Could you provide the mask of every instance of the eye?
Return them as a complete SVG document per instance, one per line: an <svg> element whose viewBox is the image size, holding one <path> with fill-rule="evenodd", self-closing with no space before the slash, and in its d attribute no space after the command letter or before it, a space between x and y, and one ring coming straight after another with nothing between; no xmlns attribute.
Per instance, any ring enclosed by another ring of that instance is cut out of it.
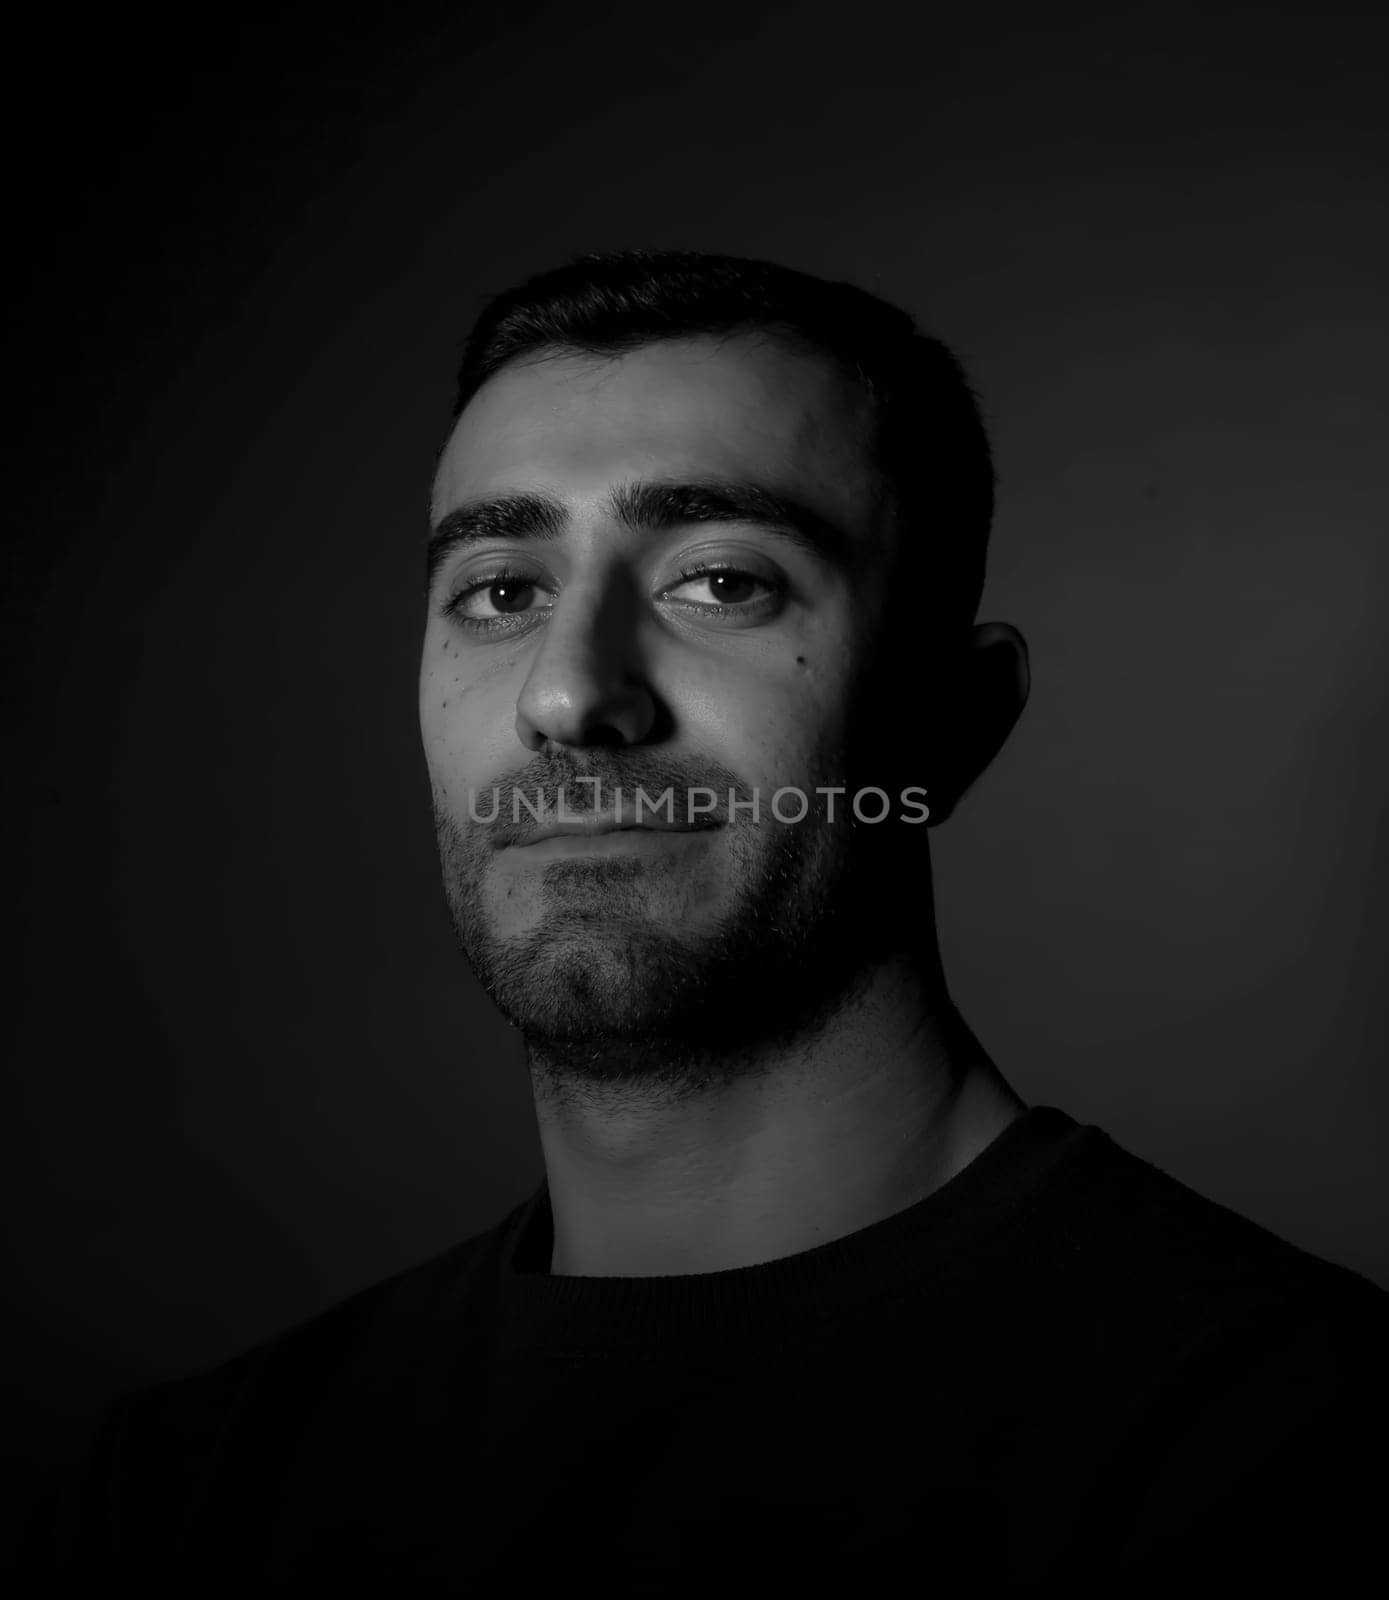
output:
<svg viewBox="0 0 1389 1600"><path fill-rule="evenodd" d="M521 619L537 611L548 610L550 605L536 602L546 593L537 575L504 569L470 581L449 600L444 609L447 614L467 626L484 627L506 624L513 619Z"/></svg>
<svg viewBox="0 0 1389 1600"><path fill-rule="evenodd" d="M732 566L701 565L681 572L678 582L666 591L662 597L719 615L735 612L761 611L780 599L785 589L784 583Z"/></svg>

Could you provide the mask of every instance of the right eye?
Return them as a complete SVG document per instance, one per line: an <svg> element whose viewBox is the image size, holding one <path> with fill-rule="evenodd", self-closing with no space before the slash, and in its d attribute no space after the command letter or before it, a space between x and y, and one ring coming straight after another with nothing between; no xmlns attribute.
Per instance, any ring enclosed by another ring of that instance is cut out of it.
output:
<svg viewBox="0 0 1389 1600"><path fill-rule="evenodd" d="M545 592L538 577L532 573L503 570L469 581L446 604L444 612L466 626L484 628L507 624L510 620L524 618L537 611L551 609L548 604L536 604L538 597Z"/></svg>

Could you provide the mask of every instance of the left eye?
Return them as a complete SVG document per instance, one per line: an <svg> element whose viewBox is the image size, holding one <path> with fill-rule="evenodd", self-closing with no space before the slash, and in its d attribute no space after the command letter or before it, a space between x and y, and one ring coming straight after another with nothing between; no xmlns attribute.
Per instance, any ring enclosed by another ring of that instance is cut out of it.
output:
<svg viewBox="0 0 1389 1600"><path fill-rule="evenodd" d="M672 598L681 598L693 604L706 604L716 606L741 606L776 592L776 585L769 580L744 571L732 569L714 569L683 574L679 582L666 593ZM698 592L702 587L705 591L703 595Z"/></svg>

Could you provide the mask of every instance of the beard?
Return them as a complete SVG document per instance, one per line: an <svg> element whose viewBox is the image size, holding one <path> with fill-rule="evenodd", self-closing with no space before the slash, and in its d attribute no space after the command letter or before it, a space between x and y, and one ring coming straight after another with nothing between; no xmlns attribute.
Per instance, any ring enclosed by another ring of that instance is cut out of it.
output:
<svg viewBox="0 0 1389 1600"><path fill-rule="evenodd" d="M903 887L901 855L890 848L899 826L860 824L842 794L832 822L823 798L805 786L813 804L804 820L792 824L719 807L709 849L717 897L713 916L683 916L682 867L613 856L550 861L538 872L539 913L524 933L503 935L490 909L489 880L497 855L495 830L461 822L436 799L434 816L445 891L456 934L472 970L501 1013L524 1036L537 1086L554 1090L606 1086L670 1102L742 1079L812 1035L856 998L884 954L900 942L900 920L883 901L881 865L895 859L895 887ZM550 807L561 784L570 814L582 811L567 792L580 777L600 778L602 788L705 789L750 800L751 792L724 768L677 769L648 753L606 761L538 760L511 781L522 791L540 790ZM815 783L843 783L826 775Z"/></svg>

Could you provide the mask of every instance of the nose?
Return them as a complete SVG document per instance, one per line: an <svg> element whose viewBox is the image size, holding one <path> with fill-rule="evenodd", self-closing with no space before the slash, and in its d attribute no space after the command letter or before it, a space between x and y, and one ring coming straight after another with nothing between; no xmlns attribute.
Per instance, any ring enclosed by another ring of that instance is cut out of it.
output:
<svg viewBox="0 0 1389 1600"><path fill-rule="evenodd" d="M565 587L544 622L538 649L518 697L515 729L524 746L535 753L549 746L629 745L647 740L656 720L657 704L640 658L637 635L638 598L633 587L618 573Z"/></svg>

